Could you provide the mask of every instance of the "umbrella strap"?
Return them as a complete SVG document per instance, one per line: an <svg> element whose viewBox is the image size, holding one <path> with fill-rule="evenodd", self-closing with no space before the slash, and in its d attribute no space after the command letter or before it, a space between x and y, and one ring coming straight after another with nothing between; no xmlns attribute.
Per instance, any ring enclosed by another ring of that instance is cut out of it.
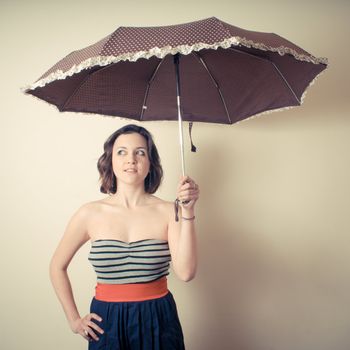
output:
<svg viewBox="0 0 350 350"><path fill-rule="evenodd" d="M174 203L175 217L175 221L178 222L179 220L178 214L179 208L179 199L176 198L175 202Z"/></svg>
<svg viewBox="0 0 350 350"><path fill-rule="evenodd" d="M192 134L191 134L192 132L193 122L189 122L189 133L191 144L191 150L192 152L196 152L196 148L197 149L194 145L192 141Z"/></svg>

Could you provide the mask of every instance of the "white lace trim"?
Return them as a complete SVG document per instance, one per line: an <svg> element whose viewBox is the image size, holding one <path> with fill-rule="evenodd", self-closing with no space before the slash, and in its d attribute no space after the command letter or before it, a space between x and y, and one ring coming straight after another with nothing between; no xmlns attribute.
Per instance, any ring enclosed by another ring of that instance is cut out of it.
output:
<svg viewBox="0 0 350 350"><path fill-rule="evenodd" d="M198 51L205 49L230 48L233 45L237 46L242 45L249 48L253 47L254 48L265 51L278 52L280 55L291 54L298 60L309 62L316 64L328 64L327 58L317 58L311 55L298 54L294 49L282 46L278 47L271 47L261 43L256 43L250 40L236 36L224 40L213 44L199 43L192 45L181 45L176 47L166 46L161 48L155 47L149 50L123 54L118 56L97 56L89 58L77 65L72 66L68 71L64 72L62 70L58 70L50 74L46 77L26 86L21 89L24 92L35 89L38 87L42 87L56 80L60 80L78 73L85 69L86 69L96 66L104 66L121 61L129 61L134 62L141 58L149 59L151 57L155 56L159 58L164 58L167 54L175 55L176 53L180 53L184 55L188 55L193 51Z"/></svg>
<svg viewBox="0 0 350 350"><path fill-rule="evenodd" d="M320 73L313 79L305 90L302 96L300 105L284 107L266 111L259 113L238 121L231 124L223 124L226 125L239 124L248 120L257 118L268 115L272 113L284 111L295 108L296 107L300 107L303 103L306 96L308 90L315 82L325 71L324 70ZM130 120L143 124L145 122L172 122L177 121L177 119L169 120L143 120L141 121L137 119L117 116L112 115L100 114L92 112L88 112L64 111L67 113L71 113L75 115L78 114L86 116L91 116L91 117L95 116L99 118L102 117L112 118L116 118L130 122ZM36 99L44 102L53 108L58 109L57 106L42 99L41 99L34 95L30 95ZM206 123L203 121L195 121L192 123ZM189 122L188 120L183 122Z"/></svg>
<svg viewBox="0 0 350 350"><path fill-rule="evenodd" d="M277 47L273 47L266 45L262 43L256 43L251 40L246 40L248 39L244 38L237 37L241 45L251 48L252 47L260 50L265 51L277 52L282 56L286 54L290 54L294 56L295 59L308 62L315 64L323 64L328 65L328 60L327 58L323 57L318 58L312 55L299 54L297 51L288 47L283 46Z"/></svg>

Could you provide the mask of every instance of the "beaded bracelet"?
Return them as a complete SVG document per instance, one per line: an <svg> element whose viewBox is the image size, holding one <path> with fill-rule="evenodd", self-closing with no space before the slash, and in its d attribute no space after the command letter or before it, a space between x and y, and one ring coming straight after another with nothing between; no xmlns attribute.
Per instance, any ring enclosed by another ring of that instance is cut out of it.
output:
<svg viewBox="0 0 350 350"><path fill-rule="evenodd" d="M195 218L195 216L194 216L190 218L182 217L182 219L187 220L194 220Z"/></svg>

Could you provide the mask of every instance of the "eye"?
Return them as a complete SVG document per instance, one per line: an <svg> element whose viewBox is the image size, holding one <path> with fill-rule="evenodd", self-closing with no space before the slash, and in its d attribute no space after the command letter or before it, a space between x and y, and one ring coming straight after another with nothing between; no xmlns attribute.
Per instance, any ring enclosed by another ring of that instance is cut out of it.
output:
<svg viewBox="0 0 350 350"><path fill-rule="evenodd" d="M146 154L145 151L141 150L139 150L138 149L137 154L144 156Z"/></svg>
<svg viewBox="0 0 350 350"><path fill-rule="evenodd" d="M118 150L117 153L119 155L123 154L124 152L125 154L125 150Z"/></svg>

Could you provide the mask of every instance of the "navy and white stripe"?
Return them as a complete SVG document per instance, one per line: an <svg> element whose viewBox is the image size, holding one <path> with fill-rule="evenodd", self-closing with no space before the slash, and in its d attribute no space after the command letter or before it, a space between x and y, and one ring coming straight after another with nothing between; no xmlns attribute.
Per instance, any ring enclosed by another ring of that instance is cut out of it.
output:
<svg viewBox="0 0 350 350"><path fill-rule="evenodd" d="M147 239L129 243L118 240L108 239L100 239L95 241L91 242L91 247L88 259L91 263L97 275L97 282L101 283L110 284L145 283L153 281L169 274L169 270L171 257L167 240L155 239Z"/></svg>

